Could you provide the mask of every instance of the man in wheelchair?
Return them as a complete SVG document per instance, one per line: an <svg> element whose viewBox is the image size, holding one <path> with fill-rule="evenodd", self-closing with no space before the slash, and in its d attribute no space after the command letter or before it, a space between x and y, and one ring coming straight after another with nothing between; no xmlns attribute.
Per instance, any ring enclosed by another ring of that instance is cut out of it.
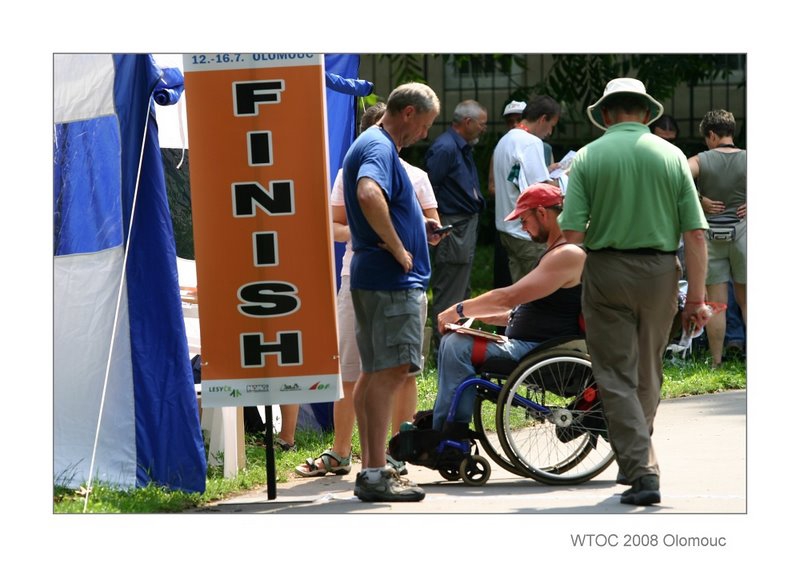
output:
<svg viewBox="0 0 800 567"><path fill-rule="evenodd" d="M438 354L438 392L433 411L433 429L442 430L457 388L462 382L475 374L477 369L487 358L507 358L517 362L541 342L558 337L580 335L581 291L581 277L586 254L581 247L565 242L557 220L564 199L559 188L546 183L536 183L527 188L519 197L515 209L505 220L519 219L523 228L535 242L546 243L547 247L537 264L529 273L511 286L495 289L452 306L438 314L438 328L443 335ZM446 326L465 318L476 319L491 325L506 326L507 341L500 342L455 332L445 334ZM461 396L452 425L467 428L472 416L475 399L475 388L468 388Z"/></svg>

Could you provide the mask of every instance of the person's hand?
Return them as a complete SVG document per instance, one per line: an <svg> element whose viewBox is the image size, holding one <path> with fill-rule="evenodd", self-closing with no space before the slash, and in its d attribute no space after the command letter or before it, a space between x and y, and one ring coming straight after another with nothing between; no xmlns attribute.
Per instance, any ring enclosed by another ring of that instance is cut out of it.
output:
<svg viewBox="0 0 800 567"><path fill-rule="evenodd" d="M402 267L405 273L408 273L411 269L413 265L413 255L408 251L404 247L397 254L393 253L394 256L397 261Z"/></svg>
<svg viewBox="0 0 800 567"><path fill-rule="evenodd" d="M456 311L456 306L454 305L439 313L437 320L439 332L442 335L445 331L445 326L450 323L457 323L460 319Z"/></svg>
<svg viewBox="0 0 800 567"><path fill-rule="evenodd" d="M687 302L681 316L682 320L682 327L685 333L692 337L698 333L701 328L702 330L713 315L712 308L704 302Z"/></svg>
<svg viewBox="0 0 800 567"><path fill-rule="evenodd" d="M404 247L397 253L392 253L398 263L402 266L404 272L407 273L410 271L413 265L413 255L408 251Z"/></svg>
<svg viewBox="0 0 800 567"><path fill-rule="evenodd" d="M701 197L701 205L705 213L710 214L719 214L723 212L725 208L725 204L721 201L714 201L707 197Z"/></svg>
<svg viewBox="0 0 800 567"><path fill-rule="evenodd" d="M405 273L408 273L411 269L413 265L413 255L404 248L402 246L398 251L391 250L384 242L379 242L377 246L391 253L395 259L402 267Z"/></svg>
<svg viewBox="0 0 800 567"><path fill-rule="evenodd" d="M737 214L738 218L743 219L746 217L746 213L747 207L746 202L739 207L737 209Z"/></svg>
<svg viewBox="0 0 800 567"><path fill-rule="evenodd" d="M443 238L447 236L447 234L435 234L434 231L441 228L441 224L434 219L430 218L426 218L425 223L427 237L427 241L431 246L435 246L439 244Z"/></svg>

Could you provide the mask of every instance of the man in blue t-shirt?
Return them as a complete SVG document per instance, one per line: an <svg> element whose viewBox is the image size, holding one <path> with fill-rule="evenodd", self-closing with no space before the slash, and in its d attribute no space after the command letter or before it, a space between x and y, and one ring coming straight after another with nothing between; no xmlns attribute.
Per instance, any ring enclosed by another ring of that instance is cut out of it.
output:
<svg viewBox="0 0 800 567"><path fill-rule="evenodd" d="M380 122L360 135L348 151L342 163L345 207L354 253L350 268L351 276L350 285L356 323L356 334L362 370L354 390L354 404L362 448L362 471L356 476L355 495L363 501L418 501L424 499L425 492L412 482L400 477L394 467L386 467L385 448L393 395L410 373L421 367L421 336L424 326L420 310L430 278L430 265L427 243L437 244L441 236L432 233L440 224L432 220L426 224L410 180L399 160L398 150L424 138L439 112L439 99L428 86L418 83L408 83L398 87L388 96L386 112Z"/></svg>

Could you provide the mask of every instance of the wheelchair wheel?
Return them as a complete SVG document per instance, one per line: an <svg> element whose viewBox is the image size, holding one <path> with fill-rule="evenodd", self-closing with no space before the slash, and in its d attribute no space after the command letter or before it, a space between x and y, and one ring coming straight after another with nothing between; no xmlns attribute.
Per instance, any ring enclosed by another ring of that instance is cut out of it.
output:
<svg viewBox="0 0 800 567"><path fill-rule="evenodd" d="M439 474L446 480L451 481L455 481L460 478L460 474L459 470L455 470L448 468L438 469Z"/></svg>
<svg viewBox="0 0 800 567"><path fill-rule="evenodd" d="M473 415L473 422L478 441L486 454L497 464L505 470L516 475L526 477L530 477L528 470L524 468L520 468L512 461L505 456L505 452L499 440L499 432L486 431L483 415L483 409L490 405L492 415L496 414L496 401L490 393L483 394L479 391L475 403Z"/></svg>
<svg viewBox="0 0 800 567"><path fill-rule="evenodd" d="M471 486L481 486L487 482L491 473L491 468L488 460L478 455L470 455L460 462L459 470L460 476L464 483Z"/></svg>
<svg viewBox="0 0 800 567"><path fill-rule="evenodd" d="M610 444L602 408L597 392L588 355L573 350L556 348L534 353L523 359L508 379L498 397L496 421L500 442L507 456L518 467L528 471L529 476L542 483L556 485L579 484L597 476L613 462L615 456ZM526 400L540 405L548 410L542 411L523 405Z"/></svg>

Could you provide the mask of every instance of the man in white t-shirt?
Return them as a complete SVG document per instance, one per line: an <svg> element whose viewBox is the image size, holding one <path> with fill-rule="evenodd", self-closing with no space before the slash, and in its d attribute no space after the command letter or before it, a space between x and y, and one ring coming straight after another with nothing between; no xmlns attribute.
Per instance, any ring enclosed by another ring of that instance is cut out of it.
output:
<svg viewBox="0 0 800 567"><path fill-rule="evenodd" d="M560 117L560 104L548 95L540 95L533 98L526 106L520 122L502 137L495 148L492 159L495 191L495 225L500 237L501 243L508 256L512 282L518 281L533 268L544 250L543 246L534 242L521 228L518 222L511 222L504 220L514 209L521 191L537 182L558 183L550 179L548 167L545 161L542 140L550 136Z"/></svg>

